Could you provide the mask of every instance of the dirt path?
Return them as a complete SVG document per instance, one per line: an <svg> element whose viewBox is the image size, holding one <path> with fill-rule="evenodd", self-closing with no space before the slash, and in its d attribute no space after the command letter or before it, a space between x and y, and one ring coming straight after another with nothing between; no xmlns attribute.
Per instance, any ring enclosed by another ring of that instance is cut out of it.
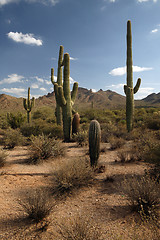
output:
<svg viewBox="0 0 160 240"><path fill-rule="evenodd" d="M58 203L55 207L55 211L53 214L53 219L63 220L66 216L68 218L80 213L83 215L84 213L96 222L101 228L103 235L107 234L112 229L118 228L119 234L126 235L131 226L128 219L133 220L133 214L130 214L130 210L126 199L118 185L123 181L124 177L134 174L143 174L145 169L149 167L146 163L135 163L129 164L115 163L117 156L117 152L107 150L106 152L101 154L99 160L100 164L105 166L105 172L96 175L97 183L89 188L87 187L82 189L72 196ZM74 158L81 157L87 157L87 147L80 148L76 146L76 143L65 144L67 147L67 152L65 158L60 159L35 166L25 164L25 161L28 157L28 147L16 147L14 150L8 151L9 154L7 158L7 165L0 170L0 213L1 223L3 219L12 219L17 214L17 204L15 200L20 197L22 191L27 191L32 188L37 188L43 186L47 186L50 176L50 172L55 170L61 162ZM104 147L108 148L108 144L104 144ZM0 239L6 239L4 238L0 237ZM26 239L32 239L31 237Z"/></svg>

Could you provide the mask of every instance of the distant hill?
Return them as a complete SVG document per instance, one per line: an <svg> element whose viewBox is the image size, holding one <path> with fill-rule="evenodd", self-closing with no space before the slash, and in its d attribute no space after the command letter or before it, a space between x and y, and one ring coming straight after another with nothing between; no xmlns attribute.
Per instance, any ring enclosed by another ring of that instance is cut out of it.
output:
<svg viewBox="0 0 160 240"><path fill-rule="evenodd" d="M89 108L93 105L94 108L102 109L106 108L110 109L121 108L125 107L126 99L125 101L125 96L123 96L113 91L109 90L104 91L101 89L97 92L92 92L92 90L87 90L89 89L79 87L78 92L74 106L75 109L84 109ZM3 111L24 111L23 104L23 98L19 98L13 97L9 95L4 94L0 94L0 110ZM135 104L136 106L147 107L147 106L154 107L160 107L160 93L156 94L154 93L141 100L135 100ZM52 93L39 97L37 100L36 98L35 109L44 106L49 106L54 108L56 105L55 96L53 91Z"/></svg>

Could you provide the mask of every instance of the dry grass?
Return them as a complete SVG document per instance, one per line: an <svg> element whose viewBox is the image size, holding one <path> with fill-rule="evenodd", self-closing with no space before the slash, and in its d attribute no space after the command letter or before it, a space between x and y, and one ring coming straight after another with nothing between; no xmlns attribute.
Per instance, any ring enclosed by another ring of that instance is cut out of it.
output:
<svg viewBox="0 0 160 240"><path fill-rule="evenodd" d="M77 215L77 216L67 219L62 223L58 225L58 235L56 239L63 240L97 240L101 239L101 234L100 232L91 219L86 216Z"/></svg>
<svg viewBox="0 0 160 240"><path fill-rule="evenodd" d="M160 204L160 184L159 184L147 175L144 176L133 176L133 177L129 179L125 179L125 180L122 184L122 189L123 187L124 194L126 194L129 201L133 209L139 213L141 213L140 214L142 218L151 219L157 219L159 214Z"/></svg>
<svg viewBox="0 0 160 240"><path fill-rule="evenodd" d="M109 141L110 145L110 150L115 150L120 148L125 144L125 140L123 138L113 137L115 136L111 137L110 137Z"/></svg>
<svg viewBox="0 0 160 240"><path fill-rule="evenodd" d="M24 194L23 198L17 200L18 203L21 208L21 210L26 218L30 220L33 222L38 223L46 219L49 215L53 207L53 203L52 203L48 192L42 189L34 189L36 190L32 190Z"/></svg>
<svg viewBox="0 0 160 240"><path fill-rule="evenodd" d="M0 149L0 168L4 166L6 162L6 159L8 155L9 154L5 153L7 152L2 149Z"/></svg>
<svg viewBox="0 0 160 240"><path fill-rule="evenodd" d="M73 159L69 160L62 165L57 171L53 173L52 183L53 187L53 190L54 194L63 195L61 194L67 193L71 193L73 189L78 189L83 186L87 186L93 179L93 171L89 165L89 162L85 160L87 159L77 158L78 159Z"/></svg>
<svg viewBox="0 0 160 240"><path fill-rule="evenodd" d="M43 135L37 136L32 136L31 138L30 153L30 157L27 162L29 163L27 164L37 164L41 162L50 158L50 157L54 158L62 156L64 156L65 152L65 148L62 145L61 141L57 140L53 138L49 138L49 137L42 134Z"/></svg>

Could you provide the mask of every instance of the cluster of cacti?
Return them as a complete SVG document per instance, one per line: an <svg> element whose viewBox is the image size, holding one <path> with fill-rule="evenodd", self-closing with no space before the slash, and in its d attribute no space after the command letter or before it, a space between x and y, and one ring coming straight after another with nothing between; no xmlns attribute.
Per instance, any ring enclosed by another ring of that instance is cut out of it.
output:
<svg viewBox="0 0 160 240"><path fill-rule="evenodd" d="M29 124L31 120L31 111L35 103L35 101L34 96L31 100L30 97L30 88L28 88L28 98L27 99L23 98L23 103L24 107L27 112L27 120Z"/></svg>
<svg viewBox="0 0 160 240"><path fill-rule="evenodd" d="M90 124L89 131L89 151L90 159L90 163L92 167L96 167L97 165L100 152L100 148L101 132L100 125L98 121L96 120L92 120Z"/></svg>
<svg viewBox="0 0 160 240"><path fill-rule="evenodd" d="M76 82L74 83L72 92L70 92L70 57L68 53L65 53L63 59L63 60L60 66L61 68L63 65L63 86L58 84L58 82L56 82L52 81L54 85L54 88L56 100L57 103L62 109L63 126L64 140L65 141L67 142L70 141L72 132L72 107L74 103L76 96L78 88L78 83ZM54 71L54 69L52 69L52 80L54 79L53 75Z"/></svg>
<svg viewBox="0 0 160 240"><path fill-rule="evenodd" d="M126 117L127 129L129 133L133 128L134 108L134 95L139 89L141 83L141 79L139 77L138 79L135 87L133 89L133 71L132 54L132 38L131 27L131 23L130 19L127 23L127 63L126 61L127 69L127 85L124 85L124 91L126 95Z"/></svg>
<svg viewBox="0 0 160 240"><path fill-rule="evenodd" d="M78 113L75 113L73 117L72 124L72 134L75 134L79 132L80 122L80 117Z"/></svg>
<svg viewBox="0 0 160 240"><path fill-rule="evenodd" d="M63 46L60 46L59 55L58 63L57 76L57 82L54 81L54 70L52 67L51 72L51 81L53 85L56 83L59 85L57 86L61 86L63 85L62 80L62 69L63 53ZM62 125L62 109L60 105L59 105L57 101L56 102L56 106L55 113L57 125Z"/></svg>

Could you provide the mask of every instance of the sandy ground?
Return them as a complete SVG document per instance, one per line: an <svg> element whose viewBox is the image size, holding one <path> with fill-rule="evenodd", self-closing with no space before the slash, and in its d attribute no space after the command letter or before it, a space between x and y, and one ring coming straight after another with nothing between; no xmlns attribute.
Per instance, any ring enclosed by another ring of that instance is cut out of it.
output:
<svg viewBox="0 0 160 240"><path fill-rule="evenodd" d="M28 191L30 189L47 186L51 176L51 172L58 168L60 164L73 158L82 157L88 157L86 154L88 150L87 147L80 148L74 143L66 143L67 151L65 158L63 158L41 164L37 166L29 165L25 164L25 161L28 157L28 147L17 147L12 150L8 150L7 165L0 169L0 239L55 239L54 235L51 233L55 231L56 221L60 222L75 216L78 214L86 216L96 224L97 228L99 228L102 234L103 239L147 239L142 231L141 238L136 236L142 227L137 227L139 223L135 222L137 218L136 214L132 213L126 198L118 184L122 182L125 176L136 174L139 175L144 174L144 170L148 169L149 165L143 162L135 163L127 163L123 164L115 161L117 158L117 152L108 150L108 144L103 144L103 147L107 148L106 152L101 154L99 160L100 164L105 166L105 171L96 175L96 183L89 187L84 187L78 191L73 195L55 203L54 209L50 218L51 222L47 231L48 232L41 235L37 234L37 235L29 233L24 235L19 233L22 231L26 232L25 220L14 220L20 218L19 208L16 199L22 198L21 197L22 192ZM148 240L158 238L153 233L153 237L149 236ZM112 181L104 181L107 177L114 180ZM144 227L144 231L146 234L146 230Z"/></svg>

